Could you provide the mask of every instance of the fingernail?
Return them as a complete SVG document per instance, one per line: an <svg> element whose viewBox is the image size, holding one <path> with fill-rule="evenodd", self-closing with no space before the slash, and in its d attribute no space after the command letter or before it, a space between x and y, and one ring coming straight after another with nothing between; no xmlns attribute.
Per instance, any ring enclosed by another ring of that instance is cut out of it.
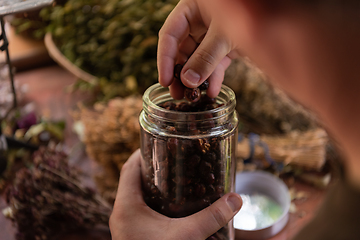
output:
<svg viewBox="0 0 360 240"><path fill-rule="evenodd" d="M200 75L193 70L192 69L188 69L184 74L184 78L188 81L194 84L198 83L200 80Z"/></svg>
<svg viewBox="0 0 360 240"><path fill-rule="evenodd" d="M230 195L227 199L227 201L226 199L228 205L232 210L234 213L238 211L240 208L242 204L242 202L240 198L236 196L232 195Z"/></svg>

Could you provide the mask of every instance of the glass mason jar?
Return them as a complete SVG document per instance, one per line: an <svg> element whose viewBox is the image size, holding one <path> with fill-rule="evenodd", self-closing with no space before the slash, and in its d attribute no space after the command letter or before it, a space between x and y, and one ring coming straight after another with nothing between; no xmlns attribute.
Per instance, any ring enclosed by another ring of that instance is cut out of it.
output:
<svg viewBox="0 0 360 240"><path fill-rule="evenodd" d="M206 107L204 111L186 112L187 100L175 100L171 97L168 89L163 87L159 84L155 84L146 90L143 97L143 109L139 118L141 130L142 175L144 199L148 206L160 213L173 218L184 217L197 212L207 207L225 194L234 190L236 151L238 117L235 109L236 103L234 92L228 87L223 85L217 99L206 98L210 107ZM234 240L233 224L231 220L227 225L208 239ZM169 110L173 106L182 104L186 107L181 111ZM158 106L165 104L170 107L165 108ZM213 109L214 104L218 107Z"/></svg>

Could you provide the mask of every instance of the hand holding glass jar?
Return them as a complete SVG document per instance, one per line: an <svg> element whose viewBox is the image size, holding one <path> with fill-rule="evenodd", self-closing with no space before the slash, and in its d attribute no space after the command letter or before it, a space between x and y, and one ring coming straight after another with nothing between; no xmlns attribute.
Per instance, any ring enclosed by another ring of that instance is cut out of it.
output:
<svg viewBox="0 0 360 240"><path fill-rule="evenodd" d="M235 163L235 152L237 137L238 118L235 109L236 103L234 91L223 85L219 94L216 98L211 98L206 95L206 89L199 88L199 97L176 100L172 98L168 88L164 88L159 84L154 84L143 95L143 110L140 115L139 120L141 128L142 178L143 183L144 199L149 207L166 216L174 218L182 218L198 212L209 206L227 193L234 191ZM234 229L231 220L225 226L215 233L208 239L221 240L234 240Z"/></svg>
<svg viewBox="0 0 360 240"><path fill-rule="evenodd" d="M153 210L144 202L141 184L141 155L139 149L131 156L122 169L118 190L113 212L110 218L110 228L113 240L145 240L173 239L202 240L207 238L228 223L239 210L242 204L240 196L234 193L228 193L215 202L210 206L199 212L187 217L179 218L169 218Z"/></svg>

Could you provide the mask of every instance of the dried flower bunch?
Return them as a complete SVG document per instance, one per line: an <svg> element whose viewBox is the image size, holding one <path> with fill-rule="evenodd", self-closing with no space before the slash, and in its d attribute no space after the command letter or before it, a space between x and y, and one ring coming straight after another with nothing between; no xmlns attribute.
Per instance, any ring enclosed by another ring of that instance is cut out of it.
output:
<svg viewBox="0 0 360 240"><path fill-rule="evenodd" d="M57 234L62 233L79 228L89 228L101 224L107 225L111 211L111 207L100 198L95 191L83 186L80 182L79 177L79 171L68 165L67 156L64 152L58 151L53 148L46 148L44 147L34 153L34 166L31 168L24 168L17 172L16 178L12 186L8 189L7 198L8 208L3 210L4 214L13 221L17 229L16 240L23 240L33 239L40 240L50 239Z"/></svg>
<svg viewBox="0 0 360 240"><path fill-rule="evenodd" d="M79 118L84 126L84 138L83 140L86 145L87 154L103 169L96 174L97 185L103 196L111 202L114 198L120 174L120 170L125 162L136 149L140 147L140 129L138 119L142 106L142 98L139 96L131 96L124 98L116 98L108 102L107 104L103 103L95 104L94 109L82 108L79 114Z"/></svg>

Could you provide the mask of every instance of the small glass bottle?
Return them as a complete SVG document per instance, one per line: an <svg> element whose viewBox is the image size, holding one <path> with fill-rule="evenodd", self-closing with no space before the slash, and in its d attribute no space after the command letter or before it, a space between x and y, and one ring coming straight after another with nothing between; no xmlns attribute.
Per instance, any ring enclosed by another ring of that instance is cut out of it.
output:
<svg viewBox="0 0 360 240"><path fill-rule="evenodd" d="M142 176L144 197L145 201L151 208L160 213L173 218L184 217L197 212L209 206L223 195L234 190L235 166L236 159L235 154L237 135L238 117L235 109L236 103L234 92L226 86L222 86L220 93L216 99L210 99L204 92L199 102L190 104L185 100L175 100L171 97L168 89L163 87L159 84L155 84L146 90L143 97L143 109L139 118L141 130ZM232 220L228 224L208 239L234 240L234 232ZM197 107L202 110L196 112Z"/></svg>

